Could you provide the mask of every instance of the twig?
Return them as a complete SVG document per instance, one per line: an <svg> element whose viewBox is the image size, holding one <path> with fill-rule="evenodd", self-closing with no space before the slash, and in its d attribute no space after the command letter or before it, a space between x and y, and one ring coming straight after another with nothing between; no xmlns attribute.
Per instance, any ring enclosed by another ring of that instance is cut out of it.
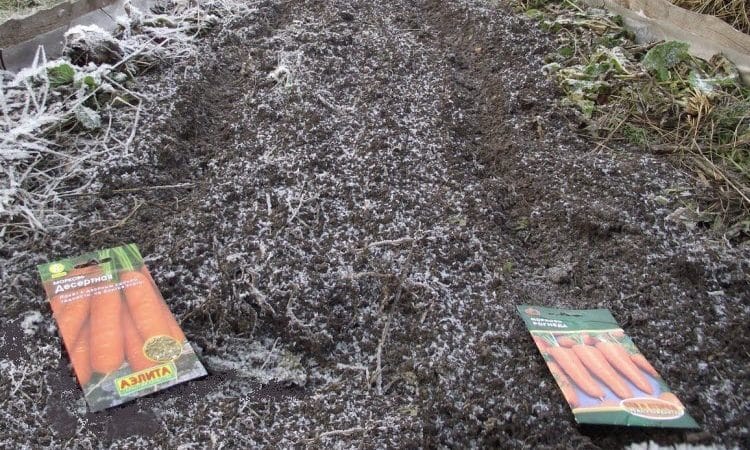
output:
<svg viewBox="0 0 750 450"><path fill-rule="evenodd" d="M196 184L192 183L181 183L177 184L171 185L166 185L146 186L135 188L127 188L114 190L110 191L106 191L105 193L124 193L139 192L153 190L158 190L175 189L192 187ZM84 192L86 193L72 192L60 194L61 197L88 196L86 195L98 195L98 193Z"/></svg>
<svg viewBox="0 0 750 450"><path fill-rule="evenodd" d="M750 200L745 193L730 180L728 176L721 171L718 167L699 150L699 153L701 157L710 167L717 174L735 191L739 194L748 205L750 205Z"/></svg>
<svg viewBox="0 0 750 450"><path fill-rule="evenodd" d="M367 388L369 386L370 374L369 369L367 366L359 364L357 365L353 365L338 363L337 368L341 370L354 370L363 372L365 384Z"/></svg>
<svg viewBox="0 0 750 450"><path fill-rule="evenodd" d="M261 371L265 368L270 359L273 355L273 353L280 338L276 338L268 355L265 359L263 363L260 368Z"/></svg>
<svg viewBox="0 0 750 450"><path fill-rule="evenodd" d="M606 145L627 120L629 116L626 114L623 119L619 122L617 126L612 129L605 139L597 143L597 145L594 150L594 152L598 152L602 148L606 148L610 149Z"/></svg>
<svg viewBox="0 0 750 450"><path fill-rule="evenodd" d="M317 436L317 439L321 439L329 437L338 436L347 436L356 433L364 432L366 429L362 427L355 427L347 429L339 430L334 430L322 433Z"/></svg>
<svg viewBox="0 0 750 450"><path fill-rule="evenodd" d="M333 430L321 433L314 437L308 439L304 439L298 442L305 442L310 443L321 440L327 438L338 436L348 436L359 433L365 433L375 428L384 421L378 420L364 426L357 426L346 429Z"/></svg>
<svg viewBox="0 0 750 450"><path fill-rule="evenodd" d="M296 208L292 209L291 202L289 198L287 198L287 203L288 207L292 212L291 216L287 218L287 224L291 224L297 216L302 207L305 202L305 194L306 193L302 192L299 198L298 204ZM304 182L301 188L304 189Z"/></svg>
<svg viewBox="0 0 750 450"><path fill-rule="evenodd" d="M130 218L132 218L135 213L139 208L145 204L145 201L140 201L136 199L134 202L134 207L128 215L124 218L114 225L92 232L91 234L94 235L124 226Z"/></svg>
<svg viewBox="0 0 750 450"><path fill-rule="evenodd" d="M429 239L431 232L427 232L419 231L413 236L406 236L401 238L389 240L385 240L373 242L368 244L364 247L357 250L361 251L370 248L385 246L392 246L396 247L405 244L413 243L418 242L424 239Z"/></svg>
<svg viewBox="0 0 750 450"><path fill-rule="evenodd" d="M168 185L144 186L145 187L119 189L111 191L113 193L120 193L137 192L149 190L153 190L174 189L192 187L196 184L192 183L178 183L180 184Z"/></svg>
<svg viewBox="0 0 750 450"><path fill-rule="evenodd" d="M400 245L414 242L415 238L410 237L401 238L392 240L385 240L371 243L366 246L366 248L371 248L383 246L398 246Z"/></svg>
<svg viewBox="0 0 750 450"><path fill-rule="evenodd" d="M384 325L378 345L376 356L376 370L374 374L376 377L378 395L383 395L382 382L382 357L383 349L387 341L392 317L392 307L387 310L386 322ZM414 245L412 244L409 254L399 276L399 286L393 301L391 305L395 305L399 303L404 289L404 283L411 269L412 260L414 252ZM413 238L411 243L414 243Z"/></svg>
<svg viewBox="0 0 750 450"><path fill-rule="evenodd" d="M142 101L139 101L131 131L129 136L124 145L123 154L126 155L129 153L129 148L135 138L142 108Z"/></svg>
<svg viewBox="0 0 750 450"><path fill-rule="evenodd" d="M382 384L382 356L383 348L386 342L388 335L392 316L390 308L387 314L386 322L383 328L380 339L378 344L376 356L376 369L375 373L376 377L378 395L383 395Z"/></svg>
<svg viewBox="0 0 750 450"><path fill-rule="evenodd" d="M366 272L351 273L344 276L344 279L356 280L362 278L369 277L386 279L389 278L393 278L397 275L377 272L371 271L364 271Z"/></svg>
<svg viewBox="0 0 750 450"><path fill-rule="evenodd" d="M111 20L116 23L116 19L109 14L104 8L99 8L99 11L103 13L105 15Z"/></svg>

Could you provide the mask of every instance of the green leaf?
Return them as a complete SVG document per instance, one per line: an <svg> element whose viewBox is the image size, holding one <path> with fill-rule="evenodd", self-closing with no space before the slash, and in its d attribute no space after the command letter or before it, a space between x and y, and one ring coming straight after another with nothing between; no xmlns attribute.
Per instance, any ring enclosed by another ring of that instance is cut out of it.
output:
<svg viewBox="0 0 750 450"><path fill-rule="evenodd" d="M586 119L591 119L596 109L596 106L593 100L591 100L580 95L568 95L562 102L563 105L570 106L574 107L579 110Z"/></svg>
<svg viewBox="0 0 750 450"><path fill-rule="evenodd" d="M640 146L644 146L648 144L648 135L646 130L640 127L630 124L625 124L622 128L622 133L625 138L631 143Z"/></svg>
<svg viewBox="0 0 750 450"><path fill-rule="evenodd" d="M543 72L549 75L557 73L562 67L559 63L555 62L550 62L552 63L547 64L542 67Z"/></svg>
<svg viewBox="0 0 750 450"><path fill-rule="evenodd" d="M85 85L92 90L95 89L97 84L95 79L92 76L88 75L82 79L83 84Z"/></svg>
<svg viewBox="0 0 750 450"><path fill-rule="evenodd" d="M70 64L66 63L59 64L61 65L48 68L47 71L48 78L52 87L58 87L72 83L74 79L75 75L75 70Z"/></svg>
<svg viewBox="0 0 750 450"><path fill-rule="evenodd" d="M85 128L89 130L97 129L101 127L101 118L98 112L92 109L85 106L79 106L75 111L75 116L79 123Z"/></svg>
<svg viewBox="0 0 750 450"><path fill-rule="evenodd" d="M717 93L722 87L733 87L738 83L738 79L731 75L725 76L706 77L694 70L689 73L688 82L690 86L710 96Z"/></svg>
<svg viewBox="0 0 750 450"><path fill-rule="evenodd" d="M591 118L595 110L595 103L590 100L580 99L576 102L584 116L589 119Z"/></svg>
<svg viewBox="0 0 750 450"><path fill-rule="evenodd" d="M564 46L559 49L558 52L563 58L571 58L574 54L574 50L572 47L568 46Z"/></svg>
<svg viewBox="0 0 750 450"><path fill-rule="evenodd" d="M533 9L533 8L525 11L525 15L529 17L530 18L540 20L544 18L544 13L537 9Z"/></svg>
<svg viewBox="0 0 750 450"><path fill-rule="evenodd" d="M688 52L689 46L686 42L669 41L655 46L647 52L642 62L643 66L649 71L655 73L659 81L664 81L670 79L670 70L680 63L688 60L689 56Z"/></svg>

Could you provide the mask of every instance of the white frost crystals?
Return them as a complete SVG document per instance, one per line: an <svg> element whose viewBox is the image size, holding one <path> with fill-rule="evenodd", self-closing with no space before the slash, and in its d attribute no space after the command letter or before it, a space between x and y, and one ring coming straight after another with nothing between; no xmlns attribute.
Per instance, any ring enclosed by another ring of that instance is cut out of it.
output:
<svg viewBox="0 0 750 450"><path fill-rule="evenodd" d="M123 51L117 39L108 32L96 25L82 26L84 25L77 25L65 33L65 44L67 49L67 53L71 60L76 64L92 62L96 64L113 64L121 60L123 56Z"/></svg>
<svg viewBox="0 0 750 450"><path fill-rule="evenodd" d="M127 17L118 19L120 28L114 35L96 26L76 26L66 33L66 55L60 59L48 62L44 49L40 47L31 66L16 74L0 71L0 237L3 241L24 239L70 226L75 220L75 210L65 201L94 187L98 170L117 158L127 155L137 129L142 101L149 98L135 89L135 76L153 66L195 56L195 38L218 22L218 16L227 9L226 3L209 1L197 6L175 4L172 12L159 14L144 13L126 4Z"/></svg>
<svg viewBox="0 0 750 450"><path fill-rule="evenodd" d="M0 158L2 165L0 177L0 237L5 238L9 228L14 226L34 230L46 229L42 222L58 222L51 217L56 214L48 209L52 199L57 196L57 188L62 182L76 175L85 156L62 154L50 139L54 128L66 120L68 114L59 97L55 92L49 74L56 65L47 62L44 51L40 48L31 68L23 70L12 79L6 72L0 79L0 106L2 113L0 120Z"/></svg>
<svg viewBox="0 0 750 450"><path fill-rule="evenodd" d="M296 86L296 77L302 64L302 59L303 55L301 51L294 51L290 52L280 52L278 66L267 76L276 82L278 87L288 91L292 89Z"/></svg>
<svg viewBox="0 0 750 450"><path fill-rule="evenodd" d="M301 356L281 347L277 348L278 341L267 340L261 343L255 341L247 343L241 342L229 346L221 357L211 355L204 358L216 370L230 372L241 378L248 378L264 384L273 382L289 386L304 386L307 382L307 373L301 362Z"/></svg>
<svg viewBox="0 0 750 450"><path fill-rule="evenodd" d="M93 130L97 129L101 127L101 118L99 114L94 110L86 106L80 105L75 111L75 116L77 120L82 126L88 130Z"/></svg>

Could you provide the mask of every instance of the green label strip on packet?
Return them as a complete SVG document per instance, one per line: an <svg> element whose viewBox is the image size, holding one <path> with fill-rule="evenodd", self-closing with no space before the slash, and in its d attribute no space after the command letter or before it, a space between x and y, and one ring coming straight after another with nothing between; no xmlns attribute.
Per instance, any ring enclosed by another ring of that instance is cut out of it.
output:
<svg viewBox="0 0 750 450"><path fill-rule="evenodd" d="M137 372L120 377L114 380L115 386L118 394L122 397L135 393L156 385L177 379L177 369L174 363L170 363L156 366Z"/></svg>
<svg viewBox="0 0 750 450"><path fill-rule="evenodd" d="M94 262L98 262L100 267L105 274L111 274L125 270L132 270L143 265L143 259L136 245L132 243L126 245L87 253L76 257L67 258L52 262L38 265L37 269L43 282L62 278L68 275L77 267Z"/></svg>

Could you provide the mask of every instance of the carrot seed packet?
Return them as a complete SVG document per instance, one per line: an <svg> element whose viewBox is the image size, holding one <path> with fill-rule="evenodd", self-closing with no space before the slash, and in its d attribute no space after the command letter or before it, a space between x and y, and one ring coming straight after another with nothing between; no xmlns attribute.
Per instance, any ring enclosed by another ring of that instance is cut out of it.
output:
<svg viewBox="0 0 750 450"><path fill-rule="evenodd" d="M40 265L38 269L61 337L86 400L92 412L114 406L188 380L207 375L205 371L157 288L135 243Z"/></svg>
<svg viewBox="0 0 750 450"><path fill-rule="evenodd" d="M670 428L699 428L694 419L688 415L683 404L671 391L659 374L640 352L632 341L618 325L609 311L605 309L583 310L556 309L522 304L518 310L553 376L571 408L578 423Z"/></svg>

